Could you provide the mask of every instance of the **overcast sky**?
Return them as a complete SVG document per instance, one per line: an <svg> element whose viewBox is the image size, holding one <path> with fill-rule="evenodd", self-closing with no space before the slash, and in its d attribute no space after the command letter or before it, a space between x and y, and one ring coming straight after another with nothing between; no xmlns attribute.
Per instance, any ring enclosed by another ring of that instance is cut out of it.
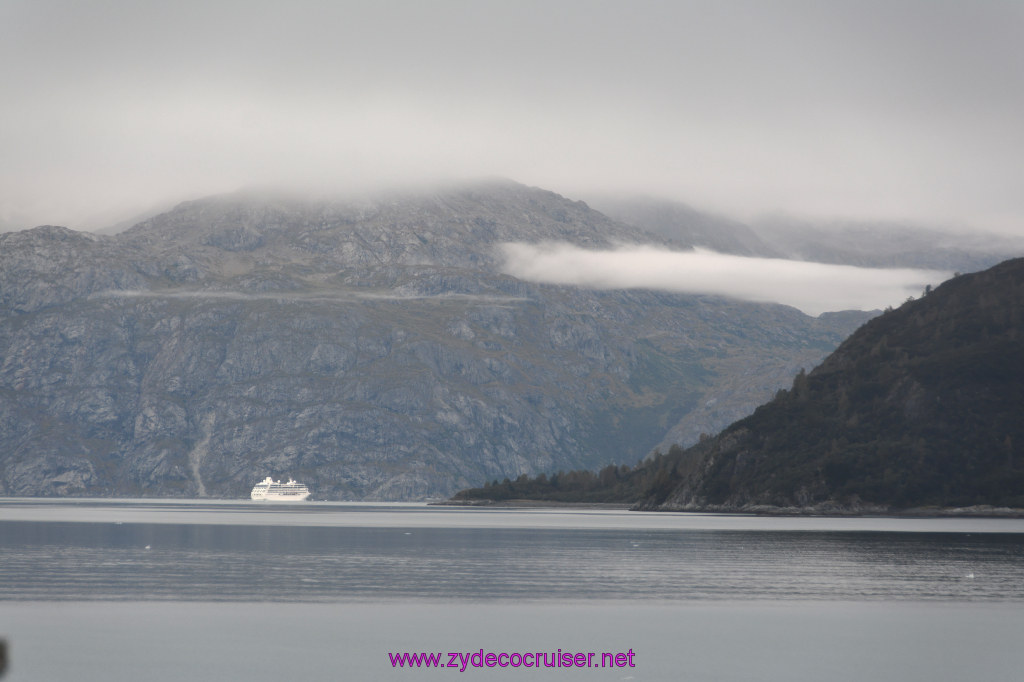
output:
<svg viewBox="0 0 1024 682"><path fill-rule="evenodd" d="M742 218L776 210L811 217L911 220L1024 233L1024 3L1019 0L684 1L514 0L233 1L0 0L0 225L18 228L48 222L89 229L159 203L262 184L344 189L371 183L499 175L575 198L601 191L660 195Z"/></svg>

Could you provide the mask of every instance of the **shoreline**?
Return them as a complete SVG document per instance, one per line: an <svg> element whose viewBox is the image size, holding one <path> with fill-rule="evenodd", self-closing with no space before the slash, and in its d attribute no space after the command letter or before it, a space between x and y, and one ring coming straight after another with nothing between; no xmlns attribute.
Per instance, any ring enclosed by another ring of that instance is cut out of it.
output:
<svg viewBox="0 0 1024 682"><path fill-rule="evenodd" d="M779 517L835 517L948 518L1024 518L1024 509L983 505L961 507L890 509L879 507L867 507L856 509L836 507L778 507L763 505L738 508L733 507L679 508L643 508L627 503L569 502L521 499L497 500L483 499L468 500L451 500L431 502L427 506L472 507L484 507L500 509L553 508L602 509L660 513L721 514L728 515Z"/></svg>
<svg viewBox="0 0 1024 682"><path fill-rule="evenodd" d="M488 500L449 500L428 502L427 506L474 507L505 508L513 509L518 508L567 508L620 510L627 511L632 509L634 505L630 503L573 502L533 500L526 499Z"/></svg>

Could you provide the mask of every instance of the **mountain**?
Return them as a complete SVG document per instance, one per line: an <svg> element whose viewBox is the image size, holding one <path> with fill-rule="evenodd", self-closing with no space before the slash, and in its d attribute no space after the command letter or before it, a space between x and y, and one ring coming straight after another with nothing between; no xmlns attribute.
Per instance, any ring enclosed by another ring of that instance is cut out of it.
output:
<svg viewBox="0 0 1024 682"><path fill-rule="evenodd" d="M116 235L103 237L52 226L0 235L0 495L241 496L266 475L296 477L325 499L420 499L443 496L478 481L637 460L650 453L670 427L682 428L694 442L702 431L715 432L774 393L798 368L815 364L871 314L806 316L790 307L645 291L597 291L527 283L501 273L500 243L562 241L593 248L622 243L679 244L611 219L580 202L505 180L472 185L340 200L250 191L187 202Z"/></svg>
<svg viewBox="0 0 1024 682"><path fill-rule="evenodd" d="M589 199L589 203L611 217L660 237L690 247L706 248L721 253L752 257L774 258L879 268L923 268L950 272L975 272L1024 252L1024 239L981 233L954 233L910 224L874 222L811 222L776 216L748 224L722 216L700 211L680 202L646 196L622 197L596 196ZM691 445L703 434L716 433L722 426L750 414L749 391L741 374L732 374L735 380L731 387L724 385L701 406L689 412L663 435L657 447L665 452L674 445ZM766 401L772 393L764 391L760 393ZM851 313L825 313L823 317ZM863 321L861 315L847 321Z"/></svg>
<svg viewBox="0 0 1024 682"><path fill-rule="evenodd" d="M782 253L765 242L750 226L728 218L699 211L683 203L650 197L615 198L609 197L597 197L589 200L590 204L612 218L690 247L700 247L721 253L747 256L782 257Z"/></svg>
<svg viewBox="0 0 1024 682"><path fill-rule="evenodd" d="M869 222L833 222L821 224L779 217L759 220L752 228L769 247L785 258L868 267L906 267L949 271L974 272L993 266L1011 256L1024 252L1024 242L1021 238L976 232L960 233L901 223Z"/></svg>
<svg viewBox="0 0 1024 682"><path fill-rule="evenodd" d="M682 244L729 254L881 268L904 267L948 271L973 272L987 268L1024 251L1024 240L1016 237L974 232L961 233L902 223L838 221L810 221L778 216L760 219L749 224L696 210L686 204L653 197L614 198L596 197L588 201L591 205L617 220Z"/></svg>
<svg viewBox="0 0 1024 682"><path fill-rule="evenodd" d="M866 323L810 373L799 372L790 388L713 437L705 438L689 449L675 447L635 468L609 466L597 473L582 471L518 478L462 491L453 500L465 502L517 499L633 503L639 509L729 512L800 510L817 512L888 512L917 508L1024 507L1024 339L1024 259L1015 259L980 273L953 278L918 300L911 301Z"/></svg>
<svg viewBox="0 0 1024 682"><path fill-rule="evenodd" d="M811 373L798 375L791 388L711 439L668 458L661 468L671 473L671 483L664 480L643 492L643 507L661 509L748 509L763 506L856 509L860 508L959 507L977 505L1024 507L1024 365L1024 259L1015 259L980 273L952 278L924 297L867 322Z"/></svg>

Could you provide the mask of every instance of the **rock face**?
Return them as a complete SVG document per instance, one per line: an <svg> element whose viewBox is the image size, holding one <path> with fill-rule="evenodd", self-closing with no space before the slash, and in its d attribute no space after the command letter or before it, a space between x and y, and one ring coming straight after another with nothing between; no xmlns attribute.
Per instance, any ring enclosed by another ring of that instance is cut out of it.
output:
<svg viewBox="0 0 1024 682"><path fill-rule="evenodd" d="M0 495L240 496L265 475L296 477L323 499L420 499L443 496L486 480L638 460L648 454L673 426L683 443L721 428L768 397L800 368L813 366L869 315L808 317L791 308L652 292L605 292L529 284L500 273L498 243L555 240L596 247L625 242L666 242L660 237L616 222L580 203L505 181L435 192L351 201L327 201L240 194L188 202L116 236L101 237L50 226L0 236Z"/></svg>

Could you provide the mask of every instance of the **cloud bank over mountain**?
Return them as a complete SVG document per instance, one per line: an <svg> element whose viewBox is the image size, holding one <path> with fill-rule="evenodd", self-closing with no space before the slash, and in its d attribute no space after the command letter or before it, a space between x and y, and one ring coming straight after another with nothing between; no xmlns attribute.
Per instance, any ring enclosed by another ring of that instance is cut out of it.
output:
<svg viewBox="0 0 1024 682"><path fill-rule="evenodd" d="M742 219L774 209L805 216L923 221L1020 232L1024 227L1024 40L1024 4L1017 2L742 0L727 3L589 0L489 2L398 0L376 3L180 0L170 12L163 3L14 0L0 4L0 230L51 223L79 229L101 227L165 203L257 185L284 185L344 191L363 185L505 176L579 198L600 191L642 192L684 201Z"/></svg>
<svg viewBox="0 0 1024 682"><path fill-rule="evenodd" d="M900 304L908 297L919 295L927 285L937 285L952 273L904 268L869 268L779 259L744 257L717 253L702 249L675 251L644 245L625 245L613 250L592 250L565 243L530 244L510 243L501 246L506 273L527 281L602 289L651 289L682 293L719 295L757 302L777 302L795 307L814 317L826 311L879 309Z"/></svg>

